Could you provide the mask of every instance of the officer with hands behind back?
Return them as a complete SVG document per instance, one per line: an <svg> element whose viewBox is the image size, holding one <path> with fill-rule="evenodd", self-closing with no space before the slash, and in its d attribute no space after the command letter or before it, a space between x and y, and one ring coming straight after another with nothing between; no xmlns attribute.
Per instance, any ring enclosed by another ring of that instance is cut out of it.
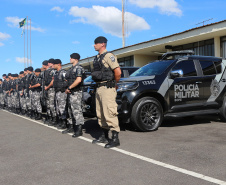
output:
<svg viewBox="0 0 226 185"><path fill-rule="evenodd" d="M113 54L109 52L108 53L106 49L107 43L107 38L100 36L95 39L94 43L94 47L98 54L95 58L93 63L93 67L92 78L96 83L96 111L99 125L102 129L102 133L100 137L91 143L107 143L104 148L109 148L116 147L120 145L118 135L120 131L118 117L116 98L117 93L116 90L116 83L120 80L121 76L121 70L119 65L117 61L117 57ZM109 139L108 134L109 130L113 131L112 132L112 139Z"/></svg>

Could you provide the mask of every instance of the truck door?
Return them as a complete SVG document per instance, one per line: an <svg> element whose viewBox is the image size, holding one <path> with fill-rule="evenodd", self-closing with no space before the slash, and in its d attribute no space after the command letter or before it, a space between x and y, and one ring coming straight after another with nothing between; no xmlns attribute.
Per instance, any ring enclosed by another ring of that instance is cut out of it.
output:
<svg viewBox="0 0 226 185"><path fill-rule="evenodd" d="M198 71L197 70L197 64L195 64L193 60L183 60L176 64L172 69L172 71L178 70L182 70L183 72L183 76L181 77L177 77L172 80L174 80L172 84L169 89L169 110L172 112L181 112L194 110L198 110L202 108L204 104L203 93L203 86L202 77Z"/></svg>

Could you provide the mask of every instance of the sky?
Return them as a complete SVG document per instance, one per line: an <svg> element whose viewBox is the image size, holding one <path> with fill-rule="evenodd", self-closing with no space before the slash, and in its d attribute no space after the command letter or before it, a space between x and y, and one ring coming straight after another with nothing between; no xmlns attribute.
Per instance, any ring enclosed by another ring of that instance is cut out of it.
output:
<svg viewBox="0 0 226 185"><path fill-rule="evenodd" d="M28 60L31 59L34 69L41 67L43 61L52 58L61 59L63 64L69 63L70 59L70 54L75 52L81 54L81 59L93 56L97 54L93 46L95 38L99 36L105 36L108 40L107 50L111 51L122 47L122 25L121 21L122 13L122 0L0 0L0 76L5 73L18 73L24 69L24 34L21 38L22 28L19 28L19 22L28 16L28 20L31 20L31 58L30 56L30 29L28 42L29 47L28 54ZM124 0L125 14L125 34L126 32L125 45L127 46L177 33L204 25L199 22L212 19L204 24L221 21L226 19L225 12L226 0L129 0ZM27 62L27 25L24 33L26 37L25 54L25 58Z"/></svg>

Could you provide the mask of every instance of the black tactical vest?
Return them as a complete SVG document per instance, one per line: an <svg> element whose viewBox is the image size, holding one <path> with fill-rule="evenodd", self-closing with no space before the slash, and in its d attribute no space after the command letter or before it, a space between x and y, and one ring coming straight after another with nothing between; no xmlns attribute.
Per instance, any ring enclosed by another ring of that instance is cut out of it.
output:
<svg viewBox="0 0 226 185"><path fill-rule="evenodd" d="M105 67L102 61L105 56L108 52L106 52L102 54L98 57L96 56L93 63L93 72L91 73L92 77L92 78L95 82L108 81L114 80L114 74L110 67Z"/></svg>
<svg viewBox="0 0 226 185"><path fill-rule="evenodd" d="M54 79L53 86L57 93L58 90L59 91L64 92L66 90L68 82L65 80L66 71L64 69L60 69L62 70L57 71L54 76Z"/></svg>
<svg viewBox="0 0 226 185"><path fill-rule="evenodd" d="M50 68L46 70L44 75L45 77L45 81L44 79L45 83L45 86L48 86L52 80L53 75L54 77L55 70L52 68Z"/></svg>
<svg viewBox="0 0 226 185"><path fill-rule="evenodd" d="M0 84L0 93L3 93L3 84Z"/></svg>

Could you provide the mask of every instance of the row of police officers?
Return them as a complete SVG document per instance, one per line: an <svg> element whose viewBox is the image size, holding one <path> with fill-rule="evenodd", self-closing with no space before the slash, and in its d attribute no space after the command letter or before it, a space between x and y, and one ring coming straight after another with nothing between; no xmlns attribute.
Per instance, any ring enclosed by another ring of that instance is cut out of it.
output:
<svg viewBox="0 0 226 185"><path fill-rule="evenodd" d="M80 56L77 52L70 55L70 62L73 66L68 70L62 69L62 63L60 59L51 59L43 61L42 68L33 69L33 67L26 68L18 74L4 74L3 79L0 79L0 108L3 108L15 113L25 115L33 119L42 120L44 109L46 109L46 115L44 120L44 124L57 127L59 129L63 129L62 134L73 133L72 137L76 138L83 135L82 128L84 124L84 119L82 111L82 98L83 94L82 87L83 81L85 77L85 72L83 67L79 64ZM100 125L102 132L99 138L95 139L92 143L106 143L105 148L112 148L120 145L118 135L120 131L118 118L116 98L117 92L117 83L121 76L121 71L115 55L106 50L107 40L105 37L100 36L95 39L94 44L94 48L98 53L93 62L92 78L96 83L96 111L99 125ZM109 139L109 131L112 131L112 137Z"/></svg>

